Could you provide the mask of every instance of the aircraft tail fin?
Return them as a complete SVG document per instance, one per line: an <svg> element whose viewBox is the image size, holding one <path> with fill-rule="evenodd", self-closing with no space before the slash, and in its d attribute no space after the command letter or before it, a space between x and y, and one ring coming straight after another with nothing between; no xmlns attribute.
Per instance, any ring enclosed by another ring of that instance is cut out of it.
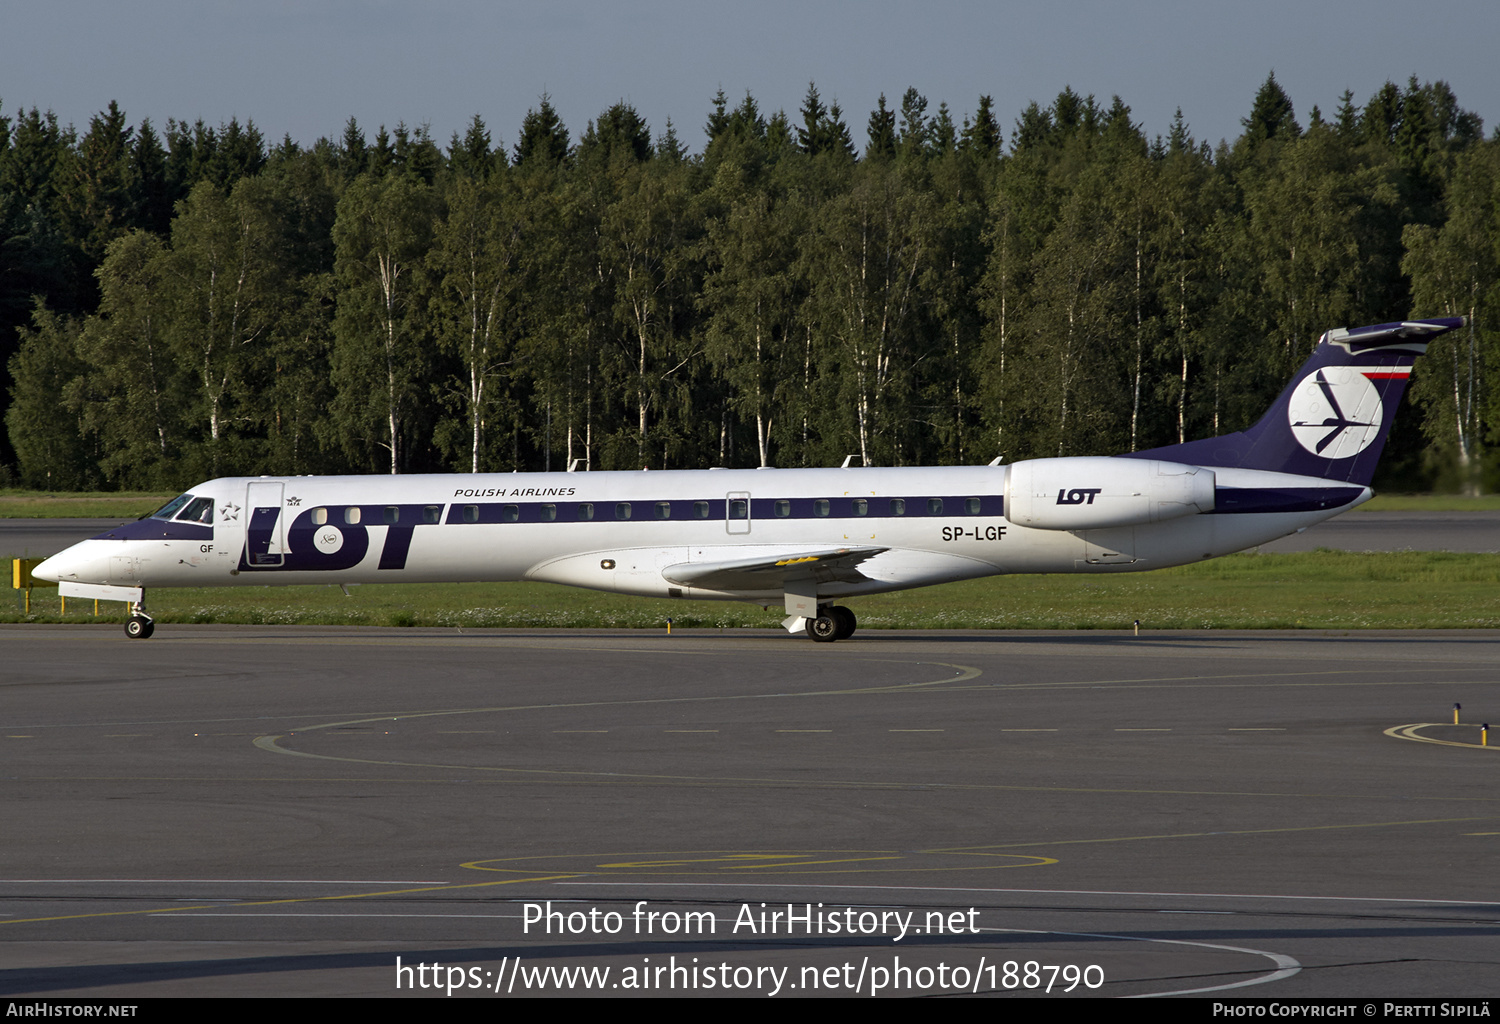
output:
<svg viewBox="0 0 1500 1024"><path fill-rule="evenodd" d="M1232 467L1272 471L1369 485L1416 358L1425 352L1429 340L1466 323L1463 317L1399 322L1326 332L1308 360L1262 418L1244 432L1132 453L1122 457L1154 459L1211 467Z"/></svg>

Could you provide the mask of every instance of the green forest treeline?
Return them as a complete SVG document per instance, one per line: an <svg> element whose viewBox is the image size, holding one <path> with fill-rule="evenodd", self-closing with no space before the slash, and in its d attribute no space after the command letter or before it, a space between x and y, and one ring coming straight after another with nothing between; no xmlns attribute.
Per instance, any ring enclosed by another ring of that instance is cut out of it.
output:
<svg viewBox="0 0 1500 1024"><path fill-rule="evenodd" d="M988 96L962 121L909 89L897 108L880 99L858 148L842 112L811 87L796 117L714 98L702 155L690 155L669 123L658 138L628 104L604 110L575 143L546 98L526 116L514 148L499 146L479 117L443 151L422 128L367 136L351 118L341 139L268 147L252 124L131 126L113 103L80 134L35 109L0 118L0 358L10 373L0 480L49 489L178 489L212 475L514 470L836 465L852 453L871 465L952 464L1138 449L1245 427L1259 415L1326 328L1464 313L1472 326L1439 339L1419 366L1386 473L1398 485L1479 488L1494 484L1500 392L1488 385L1500 328L1500 145L1443 83L1387 85L1360 108L1348 92L1331 118L1313 108L1304 128L1273 76L1257 93L1240 137L1215 149L1192 138L1180 114L1165 137L1147 138L1118 97L1108 107L1066 89L1050 106L1028 105L1006 140Z"/></svg>

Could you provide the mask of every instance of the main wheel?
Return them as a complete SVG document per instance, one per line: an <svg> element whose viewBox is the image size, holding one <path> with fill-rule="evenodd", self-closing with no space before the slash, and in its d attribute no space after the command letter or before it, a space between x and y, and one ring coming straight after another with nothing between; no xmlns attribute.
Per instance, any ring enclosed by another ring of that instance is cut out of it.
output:
<svg viewBox="0 0 1500 1024"><path fill-rule="evenodd" d="M821 611L818 617L807 620L806 629L811 639L816 642L832 642L839 638L839 622L826 611Z"/></svg>
<svg viewBox="0 0 1500 1024"><path fill-rule="evenodd" d="M124 627L127 637L134 639L146 639L151 637L154 631L154 623L152 619L139 615L129 617Z"/></svg>
<svg viewBox="0 0 1500 1024"><path fill-rule="evenodd" d="M855 631L857 627L857 620L852 610L842 606L835 606L828 609L828 613L837 621L838 627L834 637L835 641L849 638Z"/></svg>

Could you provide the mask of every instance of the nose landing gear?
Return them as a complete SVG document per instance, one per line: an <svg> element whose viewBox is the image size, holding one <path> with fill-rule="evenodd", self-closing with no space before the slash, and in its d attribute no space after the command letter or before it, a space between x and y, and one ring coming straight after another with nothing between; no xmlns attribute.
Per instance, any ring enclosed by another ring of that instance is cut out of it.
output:
<svg viewBox="0 0 1500 1024"><path fill-rule="evenodd" d="M144 601L131 603L129 606L131 614L125 625L124 630L127 637L133 639L149 639L154 633L154 622L144 611Z"/></svg>

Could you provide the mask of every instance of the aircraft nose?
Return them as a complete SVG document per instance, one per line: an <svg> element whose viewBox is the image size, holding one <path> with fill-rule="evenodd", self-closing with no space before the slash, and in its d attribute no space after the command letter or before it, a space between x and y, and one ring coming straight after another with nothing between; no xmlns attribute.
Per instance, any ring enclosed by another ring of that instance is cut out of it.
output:
<svg viewBox="0 0 1500 1024"><path fill-rule="evenodd" d="M108 562L104 552L97 549L94 541L84 541L46 559L33 570L32 575L36 578L54 582L66 580L85 582L108 582Z"/></svg>
<svg viewBox="0 0 1500 1024"><path fill-rule="evenodd" d="M31 574L34 578L56 583L59 579L61 574L61 566L64 560L61 554L47 558L33 569Z"/></svg>

